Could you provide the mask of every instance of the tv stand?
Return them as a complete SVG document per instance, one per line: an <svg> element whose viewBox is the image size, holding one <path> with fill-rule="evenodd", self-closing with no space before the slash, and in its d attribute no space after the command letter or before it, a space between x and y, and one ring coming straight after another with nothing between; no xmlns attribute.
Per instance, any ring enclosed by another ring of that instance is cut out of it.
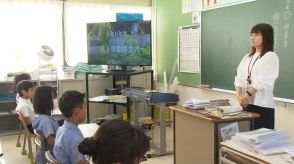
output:
<svg viewBox="0 0 294 164"><path fill-rule="evenodd" d="M109 70L106 71L109 72L129 72L144 71L149 69L146 69L142 66L117 66L113 65Z"/></svg>
<svg viewBox="0 0 294 164"><path fill-rule="evenodd" d="M125 72L130 73L136 71L134 70L122 70L114 69L110 69L112 70L107 70L107 72L111 74L112 73L127 73Z"/></svg>
<svg viewBox="0 0 294 164"><path fill-rule="evenodd" d="M149 73L150 75L150 90L153 90L153 70L146 70L142 71L130 70L131 71L125 70L107 70L109 71L95 72L86 72L86 93L87 113L87 121L89 124L90 120L90 111L89 109L90 103L97 103L112 104L113 106L113 111L116 115L116 105L122 105L126 106L128 120L130 120L130 107L131 105L130 98L127 98L127 102L125 103L118 103L100 102L96 102L89 100L90 96L89 77L91 75L101 75L112 76L112 88L114 88L117 84L117 77L121 76L124 77L126 84L122 87L131 87L131 76ZM151 110L152 115L153 117L153 113Z"/></svg>

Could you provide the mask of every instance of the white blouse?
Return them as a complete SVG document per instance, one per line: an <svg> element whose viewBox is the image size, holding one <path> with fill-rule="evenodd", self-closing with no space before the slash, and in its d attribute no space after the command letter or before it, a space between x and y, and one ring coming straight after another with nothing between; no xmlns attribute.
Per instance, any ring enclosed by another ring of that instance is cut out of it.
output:
<svg viewBox="0 0 294 164"><path fill-rule="evenodd" d="M263 107L270 108L274 108L275 106L273 98L273 93L275 81L278 77L279 73L279 60L277 54L270 51L266 53L259 59L259 53L255 53L253 56L249 57L249 53L244 56L237 69L237 74L235 77L235 81L234 83L236 87L238 86L242 88L243 92L245 92L247 87L248 68L249 66L249 73L251 70L251 86L258 91L251 97L250 96L249 104L251 104ZM255 64L252 63L256 60ZM250 62L250 67L249 65Z"/></svg>

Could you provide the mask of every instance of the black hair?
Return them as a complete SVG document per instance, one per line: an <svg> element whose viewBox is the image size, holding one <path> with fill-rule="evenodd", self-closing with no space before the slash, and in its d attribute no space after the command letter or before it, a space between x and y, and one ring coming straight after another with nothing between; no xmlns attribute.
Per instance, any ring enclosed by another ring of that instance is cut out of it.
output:
<svg viewBox="0 0 294 164"><path fill-rule="evenodd" d="M36 114L40 114L51 115L51 111L53 110L53 88L49 86L40 86L36 88L34 96L33 103L34 110Z"/></svg>
<svg viewBox="0 0 294 164"><path fill-rule="evenodd" d="M16 88L16 90L20 97L24 96L23 95L22 90L28 91L30 89L34 87L34 84L29 80L23 80L19 82L18 81Z"/></svg>
<svg viewBox="0 0 294 164"><path fill-rule="evenodd" d="M31 80L31 76L29 74L25 73L23 73L15 75L13 84L11 90L13 91L11 92L17 93L17 88L16 90L17 83L23 80Z"/></svg>
<svg viewBox="0 0 294 164"><path fill-rule="evenodd" d="M266 52L273 51L274 43L274 32L272 26L268 24L264 23L261 23L256 25L251 29L251 34L253 33L257 33L261 34L263 40L262 45L262 51L260 55L261 58ZM252 47L251 51L249 56L251 56L256 53L256 48Z"/></svg>
<svg viewBox="0 0 294 164"><path fill-rule="evenodd" d="M59 99L58 104L59 108L62 113L64 117L68 118L72 116L76 107L81 107L83 105L84 101L84 99L85 95L77 91L73 90L69 90L64 93L63 94Z"/></svg>
<svg viewBox="0 0 294 164"><path fill-rule="evenodd" d="M128 164L132 164L139 163L139 161L144 155L150 147L150 143L147 137L142 130L138 127L133 126L128 122L120 120L110 120L103 123L98 129L95 133L93 137L86 138L78 145L78 149L81 154L87 155L92 158L93 163L98 164L110 164L115 163Z"/></svg>

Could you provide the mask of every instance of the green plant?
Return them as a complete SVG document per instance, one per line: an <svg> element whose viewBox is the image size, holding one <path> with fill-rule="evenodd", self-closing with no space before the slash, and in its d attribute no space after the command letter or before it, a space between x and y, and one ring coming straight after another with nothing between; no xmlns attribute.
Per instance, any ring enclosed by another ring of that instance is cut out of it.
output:
<svg viewBox="0 0 294 164"><path fill-rule="evenodd" d="M7 77L13 77L18 73L13 72L9 72L8 74L7 72Z"/></svg>

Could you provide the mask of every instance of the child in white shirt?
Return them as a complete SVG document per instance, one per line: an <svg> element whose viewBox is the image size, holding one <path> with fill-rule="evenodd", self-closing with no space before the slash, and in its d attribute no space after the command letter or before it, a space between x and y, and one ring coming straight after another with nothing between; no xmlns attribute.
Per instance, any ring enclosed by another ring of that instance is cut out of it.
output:
<svg viewBox="0 0 294 164"><path fill-rule="evenodd" d="M30 99L33 98L35 86L34 85L31 81L27 80L23 80L18 83L16 87L17 92L19 95L20 96L19 99L16 109L17 112L21 112L20 113L24 119L25 122L29 131L33 134L32 121L33 115L34 117L34 112L33 105Z"/></svg>

